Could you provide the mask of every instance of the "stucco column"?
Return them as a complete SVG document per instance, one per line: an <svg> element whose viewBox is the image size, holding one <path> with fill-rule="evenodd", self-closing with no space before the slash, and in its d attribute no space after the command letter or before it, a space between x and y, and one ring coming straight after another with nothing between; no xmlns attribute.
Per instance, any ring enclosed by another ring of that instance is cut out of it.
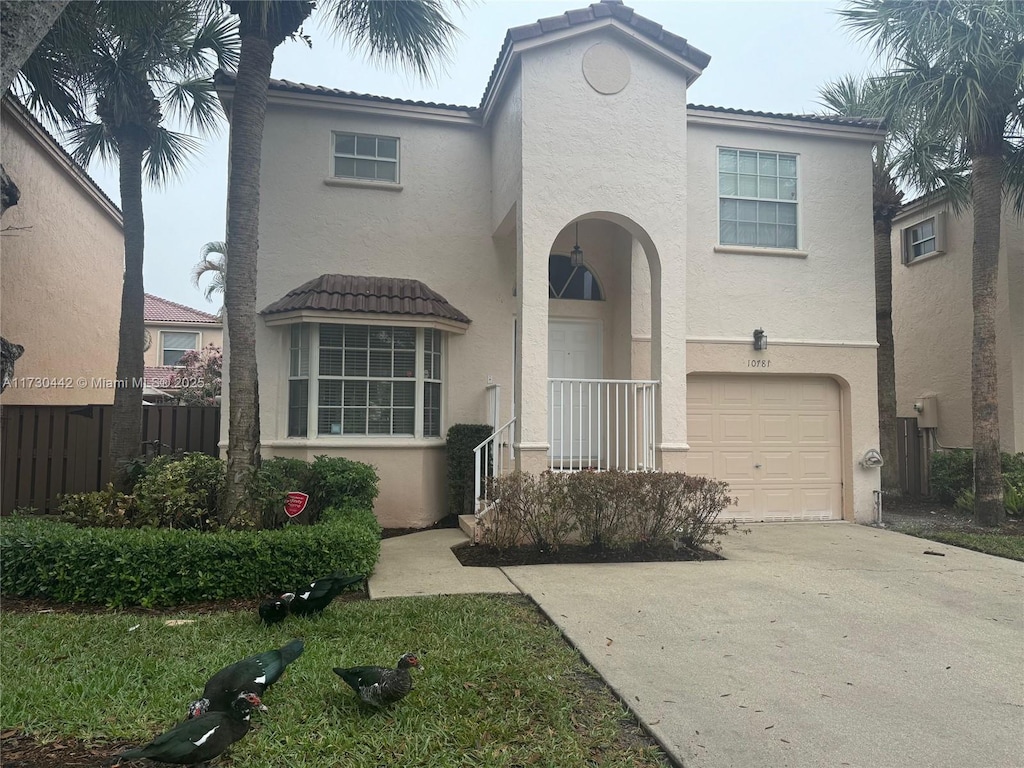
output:
<svg viewBox="0 0 1024 768"><path fill-rule="evenodd" d="M656 455L657 466L665 472L684 471L687 450L686 365L686 309L684 300L665 301L665 292L668 287L673 297L686 297L686 274L684 254L668 250L658 252L658 258L651 260L651 377L659 381L657 404L658 417Z"/></svg>
<svg viewBox="0 0 1024 768"><path fill-rule="evenodd" d="M516 463L519 470L538 473L548 468L547 380L548 372L548 254L550 238L546 241L535 232L525 232L520 204L517 225L517 253L516 272L518 331L516 339L515 404L517 417L516 436Z"/></svg>

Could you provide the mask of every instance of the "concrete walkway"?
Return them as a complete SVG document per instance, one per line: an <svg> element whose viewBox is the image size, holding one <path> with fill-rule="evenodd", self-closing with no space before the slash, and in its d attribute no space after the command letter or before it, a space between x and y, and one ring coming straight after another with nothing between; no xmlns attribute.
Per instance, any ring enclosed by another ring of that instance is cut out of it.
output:
<svg viewBox="0 0 1024 768"><path fill-rule="evenodd" d="M382 541L382 555L370 583L370 597L471 592L522 592L532 597L682 766L689 768L820 768L825 765L870 768L1023 768L1024 756L1024 564L850 523L753 525L750 535L728 535L721 562L527 566L498 569L462 568L449 548L465 538L458 530L431 531Z"/></svg>
<svg viewBox="0 0 1024 768"><path fill-rule="evenodd" d="M385 539L381 543L381 555L368 583L370 599L406 596L479 593L519 593L499 568L463 567L450 549L455 545L468 542L467 536L458 529L438 529Z"/></svg>

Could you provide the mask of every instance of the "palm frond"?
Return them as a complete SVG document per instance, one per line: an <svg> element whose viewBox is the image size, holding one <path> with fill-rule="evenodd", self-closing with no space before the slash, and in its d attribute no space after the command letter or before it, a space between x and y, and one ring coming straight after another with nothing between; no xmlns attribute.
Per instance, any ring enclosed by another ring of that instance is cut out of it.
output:
<svg viewBox="0 0 1024 768"><path fill-rule="evenodd" d="M104 164L115 164L118 158L118 152L117 145L100 122L81 121L67 130L66 135L73 148L71 152L72 157L83 167L87 167L93 158L97 157Z"/></svg>
<svg viewBox="0 0 1024 768"><path fill-rule="evenodd" d="M181 120L190 128L194 128L205 134L218 133L223 115L221 103L217 97L212 77L170 83L163 99L173 117Z"/></svg>
<svg viewBox="0 0 1024 768"><path fill-rule="evenodd" d="M343 39L356 50L361 52L371 63L384 66L397 65L411 68L425 80L429 80L450 61L455 39L461 34L450 18L442 0L405 0L401 3L390 0L326 0L322 7L333 35ZM461 7L456 1L452 6Z"/></svg>
<svg viewBox="0 0 1024 768"><path fill-rule="evenodd" d="M174 132L159 126L151 135L150 145L144 159L144 173L148 181L155 186L161 186L172 178L179 176L191 165L192 157L197 154L202 144L192 136Z"/></svg>
<svg viewBox="0 0 1024 768"><path fill-rule="evenodd" d="M232 15L226 15L218 8L214 14L205 17L183 57L183 73L187 76L193 77L201 73L208 72L215 67L234 71L238 67L239 53L238 19ZM209 61L212 55L213 62Z"/></svg>

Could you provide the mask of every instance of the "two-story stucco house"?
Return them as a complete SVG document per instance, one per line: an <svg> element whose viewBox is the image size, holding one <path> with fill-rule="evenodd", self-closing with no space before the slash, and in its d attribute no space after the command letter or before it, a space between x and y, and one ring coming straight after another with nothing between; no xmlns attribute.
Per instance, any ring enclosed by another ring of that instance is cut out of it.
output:
<svg viewBox="0 0 1024 768"><path fill-rule="evenodd" d="M0 246L0 330L4 338L25 348L16 364L14 379L2 395L4 405L76 405L112 403L118 351L118 336L124 253L121 211L33 116L20 103L5 97L2 103L2 163L22 192L20 202L4 212Z"/></svg>
<svg viewBox="0 0 1024 768"><path fill-rule="evenodd" d="M302 457L336 453L375 464L382 479L376 512L383 526L427 525L445 513L445 431L455 423L506 423L516 465L527 471L615 467L703 473L729 481L738 502L731 514L745 520L871 519L879 475L860 461L877 443L870 149L880 130L874 121L760 113L686 103L710 56L617 2L603 2L509 30L478 107L456 106L366 95L283 81L271 82L262 158L257 347L263 454ZM222 76L220 94L230 103L233 81Z"/></svg>
<svg viewBox="0 0 1024 768"><path fill-rule="evenodd" d="M898 416L916 417L923 434L925 455L940 448L972 447L972 355L973 321L972 294L973 228L971 208L956 214L942 194L933 194L910 201L893 221L893 312ZM1009 199L1003 207L998 272L996 319L996 350L1001 450L1009 452L1024 451L1024 320L1024 218L1015 212Z"/></svg>

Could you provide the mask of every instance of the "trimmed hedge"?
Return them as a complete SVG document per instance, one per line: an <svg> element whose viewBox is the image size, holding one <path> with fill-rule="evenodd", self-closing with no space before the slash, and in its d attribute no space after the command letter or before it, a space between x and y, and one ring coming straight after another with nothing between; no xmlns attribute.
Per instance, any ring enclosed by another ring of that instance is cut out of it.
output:
<svg viewBox="0 0 1024 768"><path fill-rule="evenodd" d="M955 504L959 502L963 508L973 508L973 487L974 483L973 452L968 449L953 449L948 451L938 451L932 454L930 461L930 483L931 495L946 503ZM1010 497L1011 505L1016 508L1019 504L1017 500L1024 492L1024 452L1014 454L1001 452L1001 468L1004 484L1004 493ZM1017 511L1013 508L1011 514Z"/></svg>
<svg viewBox="0 0 1024 768"><path fill-rule="evenodd" d="M474 448L490 436L494 430L489 424L456 424L449 428L446 438L447 454L447 474L449 494L449 513L454 515L473 514L475 505L474 494L475 471Z"/></svg>
<svg viewBox="0 0 1024 768"><path fill-rule="evenodd" d="M290 525L281 530L200 532L195 530L78 528L64 522L15 517L0 521L0 591L3 595L122 607L127 606L162 607L197 601L258 597L288 586L295 586L332 571L369 574L377 561L380 548L380 527L372 512L366 508L326 509L319 526Z"/></svg>

